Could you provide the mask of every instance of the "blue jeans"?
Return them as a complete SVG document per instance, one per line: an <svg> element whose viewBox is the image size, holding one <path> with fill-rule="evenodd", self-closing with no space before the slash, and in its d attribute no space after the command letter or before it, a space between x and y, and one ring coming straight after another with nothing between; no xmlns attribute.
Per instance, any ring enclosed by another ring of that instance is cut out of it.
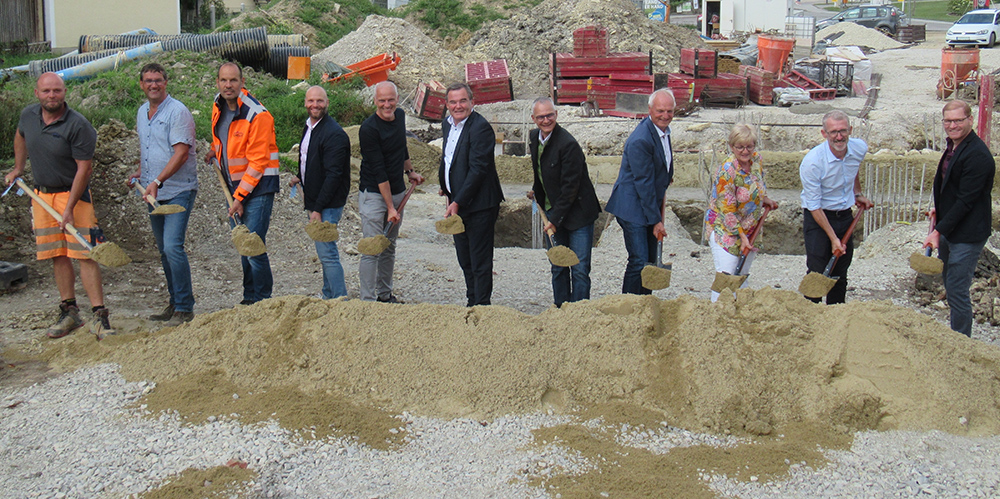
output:
<svg viewBox="0 0 1000 499"><path fill-rule="evenodd" d="M273 279L267 253L253 257L241 257L243 273L243 301L252 303L272 297ZM244 211L242 221L250 232L256 233L266 245L266 237L273 207L274 193L266 193L245 199L243 203ZM234 221L230 219L231 227L235 227Z"/></svg>
<svg viewBox="0 0 1000 499"><path fill-rule="evenodd" d="M591 281L590 276L594 229L594 225L591 223L574 230L557 230L553 236L557 244L569 247L579 257L580 263L571 267L552 266L552 284L555 306L561 306L565 301L574 302L590 298Z"/></svg>
<svg viewBox="0 0 1000 499"><path fill-rule="evenodd" d="M186 232L194 200L197 194L197 190L190 190L178 194L170 200L162 201L161 205L176 205L184 207L185 211L167 215L150 215L150 219L152 230L160 255L170 297L169 304L178 312L193 312L194 300L190 268L188 258L184 247ZM149 211L153 210L152 206L146 205Z"/></svg>
<svg viewBox="0 0 1000 499"><path fill-rule="evenodd" d="M944 263L942 275L950 311L950 325L953 330L970 337L973 321L973 312L970 294L970 288L979 257L987 240L976 243L949 243L942 234L939 241L939 257Z"/></svg>
<svg viewBox="0 0 1000 499"><path fill-rule="evenodd" d="M655 262L655 253L657 249L657 240L653 235L653 225L649 225L632 223L616 217L619 224L622 228L626 250L628 254L628 258L622 286L622 294L651 294L652 290L642 286L641 272L644 267Z"/></svg>
<svg viewBox="0 0 1000 499"><path fill-rule="evenodd" d="M336 242L320 242L315 242L317 254L321 264L323 273L323 282L322 295L323 299L331 299L347 295L344 271L340 259ZM323 209L320 213L322 221L337 224L341 218L344 207Z"/></svg>

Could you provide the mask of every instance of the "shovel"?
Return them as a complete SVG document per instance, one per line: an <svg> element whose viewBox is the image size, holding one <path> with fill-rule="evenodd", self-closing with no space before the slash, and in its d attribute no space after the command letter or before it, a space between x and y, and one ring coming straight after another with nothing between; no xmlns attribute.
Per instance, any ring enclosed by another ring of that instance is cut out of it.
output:
<svg viewBox="0 0 1000 499"><path fill-rule="evenodd" d="M822 274L815 272L810 272L803 278L798 289L800 293L809 298L821 298L827 294L834 286L838 280L837 278L831 278L830 275L839 257L834 254L829 261ZM856 226L866 208L859 208L859 209L848 229L841 240L842 245L846 246L851 237Z"/></svg>
<svg viewBox="0 0 1000 499"><path fill-rule="evenodd" d="M79 232L72 224L66 224L65 229L72 235L88 250L90 259L100 264L110 267L120 267L132 262L130 258L120 247L111 242L102 243L95 246L90 244ZM62 222L62 216L24 183L22 179L18 178L15 182L18 187L25 192L56 220Z"/></svg>
<svg viewBox="0 0 1000 499"><path fill-rule="evenodd" d="M938 258L932 257L933 248L928 245L925 249L924 253L917 251L910 255L909 262L911 268L921 274L936 275L943 273L943 261ZM936 217L931 214L930 221L929 233L933 231L936 223Z"/></svg>
<svg viewBox="0 0 1000 499"><path fill-rule="evenodd" d="M358 246L359 252L365 255L374 256L381 254L390 246L391 242L387 237L393 227L396 225L396 221L387 225L382 234L371 237L363 238L359 241ZM411 183L400 203L396 208L397 212L401 212L414 190L416 185L415 183Z"/></svg>
<svg viewBox="0 0 1000 499"><path fill-rule="evenodd" d="M563 267L571 267L580 263L578 256L572 249L562 245L557 245L554 236L554 230L550 229L547 233L550 243L550 248L547 252L548 259L554 266ZM533 205L539 212L543 226L547 226L549 222L543 209L539 208L537 204L533 199Z"/></svg>
<svg viewBox="0 0 1000 499"><path fill-rule="evenodd" d="M740 275L750 250L743 250L733 274L722 272L717 272L715 279L710 289L713 291L721 293L724 289L730 289L734 291L740 287L747 279L749 275ZM749 242L751 246L759 233L770 210L770 207L765 207L762 215L758 222L751 231L749 237Z"/></svg>
<svg viewBox="0 0 1000 499"><path fill-rule="evenodd" d="M646 265L641 272L641 278L642 286L651 290L660 290L669 287L670 284L672 264L663 264L662 260L663 242L663 237L659 236L656 248L655 265ZM665 218L666 198L664 198L661 208L661 219L665 223Z"/></svg>
<svg viewBox="0 0 1000 499"><path fill-rule="evenodd" d="M232 243L241 256L251 257L260 255L267 252L266 247L260 236L255 233L250 232L248 228L242 223L240 216L234 213L232 217L235 221L237 225L232 231L231 236ZM214 161L216 168L215 168L227 202L230 209L233 207L233 198L221 169L221 166L217 159Z"/></svg>
<svg viewBox="0 0 1000 499"><path fill-rule="evenodd" d="M170 204L166 205L161 205L153 196L145 194L145 188L137 180L133 180L133 185L146 202L150 204L154 209L149 213L152 215L167 215L187 211L183 206Z"/></svg>

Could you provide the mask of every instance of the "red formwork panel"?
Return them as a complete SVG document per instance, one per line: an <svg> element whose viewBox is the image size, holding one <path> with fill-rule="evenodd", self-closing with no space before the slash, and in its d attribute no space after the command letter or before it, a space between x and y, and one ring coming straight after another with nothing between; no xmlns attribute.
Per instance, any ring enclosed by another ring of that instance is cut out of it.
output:
<svg viewBox="0 0 1000 499"><path fill-rule="evenodd" d="M565 53L550 53L550 70L553 80L568 78L609 77L612 73L633 74L652 74L652 58L651 53L635 52L627 52L623 53L612 53L605 57L575 57L571 54Z"/></svg>
<svg viewBox="0 0 1000 499"><path fill-rule="evenodd" d="M559 105L570 104L578 104L587 100L587 92L589 84L587 79L561 79L556 81L553 87L552 97L555 103Z"/></svg>
<svg viewBox="0 0 1000 499"><path fill-rule="evenodd" d="M718 51L705 49L691 48L682 48L679 66L680 72L700 78L714 78L718 76L717 65L718 55Z"/></svg>
<svg viewBox="0 0 1000 499"><path fill-rule="evenodd" d="M507 61L502 59L466 64L465 69L466 80L473 92L474 101L478 104L486 104L494 102L505 102L513 100L513 90Z"/></svg>
<svg viewBox="0 0 1000 499"><path fill-rule="evenodd" d="M804 89L809 91L811 100L833 100L836 96L836 89L826 88L801 73L794 70L788 73L780 79L776 86L792 86Z"/></svg>
<svg viewBox="0 0 1000 499"><path fill-rule="evenodd" d="M616 74L607 78L595 77L590 79L591 84L587 92L588 100L596 102L599 109L616 109L616 94L620 92L626 93L651 94L653 90L653 75Z"/></svg>
<svg viewBox="0 0 1000 499"><path fill-rule="evenodd" d="M741 65L739 71L740 76L746 77L748 81L748 97L751 101L760 105L773 105L773 90L777 77L775 73L759 68L753 66Z"/></svg>
<svg viewBox="0 0 1000 499"><path fill-rule="evenodd" d="M414 105L413 112L420 118L439 121L443 119L446 105L446 87L441 83L435 80L425 83L419 83L414 101Z"/></svg>
<svg viewBox="0 0 1000 499"><path fill-rule="evenodd" d="M609 51L608 38L606 29L600 26L587 26L573 31L574 41L573 55L576 57L603 57L607 55Z"/></svg>
<svg viewBox="0 0 1000 499"><path fill-rule="evenodd" d="M747 79L741 76L729 73L719 73L716 78L695 78L694 76L680 73L669 73L667 76L667 87L673 89L686 89L693 93L695 100L700 100L700 96L706 87L710 88L718 95L723 95L727 94L736 95L745 95L745 91L747 84Z"/></svg>
<svg viewBox="0 0 1000 499"><path fill-rule="evenodd" d="M495 60L466 64L465 71L466 82L470 82L480 80L486 80L498 78L508 78L510 75L506 59Z"/></svg>

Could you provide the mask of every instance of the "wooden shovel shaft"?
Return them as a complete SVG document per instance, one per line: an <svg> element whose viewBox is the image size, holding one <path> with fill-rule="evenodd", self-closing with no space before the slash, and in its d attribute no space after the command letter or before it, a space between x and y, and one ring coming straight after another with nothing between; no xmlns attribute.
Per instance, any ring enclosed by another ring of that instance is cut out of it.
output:
<svg viewBox="0 0 1000 499"><path fill-rule="evenodd" d="M55 219L61 223L63 219L60 213L59 213L33 191L35 190L28 187L21 179L17 179L16 182L18 186L23 190ZM86 247L88 251L93 250L93 246L86 240L72 224L66 224L66 230L77 239L80 243Z"/></svg>
<svg viewBox="0 0 1000 499"><path fill-rule="evenodd" d="M930 225L929 226L928 235L933 232L936 224L936 214L931 214L929 218ZM925 256L930 257L933 251L933 247L927 244L925 251Z"/></svg>
<svg viewBox="0 0 1000 499"><path fill-rule="evenodd" d="M766 218L771 209L770 207L765 207L762 216L751 231L748 239L751 246L752 246L761 229ZM733 275L739 275L745 263L749 253L749 249L744 249L739 259Z"/></svg>
<svg viewBox="0 0 1000 499"><path fill-rule="evenodd" d="M409 187L405 193L398 207L396 207L397 212L402 211L404 207L410 197L415 190L416 184L411 182ZM392 228L395 224L395 222L389 224L384 231L383 235L387 237Z"/></svg>
<svg viewBox="0 0 1000 499"><path fill-rule="evenodd" d="M543 209L533 198L532 202L537 209L542 221L543 227L549 225L549 221ZM550 241L551 247L557 246L556 242L554 238L554 230L549 230L545 231Z"/></svg>
<svg viewBox="0 0 1000 499"><path fill-rule="evenodd" d="M136 180L133 185L143 198L147 202L155 209L160 207L160 205L156 199L152 196L145 193L145 187L143 186Z"/></svg>
<svg viewBox="0 0 1000 499"><path fill-rule="evenodd" d="M848 229L841 239L842 245L846 246L851 237L856 226L866 208L860 207ZM829 277L839 257L835 254L830 260L824 270L823 274L825 277Z"/></svg>
<svg viewBox="0 0 1000 499"><path fill-rule="evenodd" d="M231 209L234 203L232 194L229 192L229 187L223 174L221 165L217 159L213 159L216 172L223 190L224 195L226 199L228 207ZM242 225L241 217L234 213L232 217L235 221L237 225Z"/></svg>

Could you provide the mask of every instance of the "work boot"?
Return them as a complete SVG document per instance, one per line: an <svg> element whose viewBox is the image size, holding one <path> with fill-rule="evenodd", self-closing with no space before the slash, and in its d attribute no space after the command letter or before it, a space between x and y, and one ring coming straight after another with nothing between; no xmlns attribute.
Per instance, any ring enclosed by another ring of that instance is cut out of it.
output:
<svg viewBox="0 0 1000 499"><path fill-rule="evenodd" d="M108 336L116 334L116 331L111 326L109 320L109 310L103 307L93 312L93 322L91 325L91 332L96 335L98 340L100 340Z"/></svg>
<svg viewBox="0 0 1000 499"><path fill-rule="evenodd" d="M174 312L172 316L169 321L167 321L164 327L174 327L193 320L194 316L193 312L179 312Z"/></svg>
<svg viewBox="0 0 1000 499"><path fill-rule="evenodd" d="M161 313L150 315L147 319L154 321L169 321L173 316L175 311L173 305L168 305Z"/></svg>
<svg viewBox="0 0 1000 499"><path fill-rule="evenodd" d="M75 305L68 305L65 303L60 303L60 316L56 323L47 330L47 337L55 339L65 337L84 324L79 314L79 308Z"/></svg>

